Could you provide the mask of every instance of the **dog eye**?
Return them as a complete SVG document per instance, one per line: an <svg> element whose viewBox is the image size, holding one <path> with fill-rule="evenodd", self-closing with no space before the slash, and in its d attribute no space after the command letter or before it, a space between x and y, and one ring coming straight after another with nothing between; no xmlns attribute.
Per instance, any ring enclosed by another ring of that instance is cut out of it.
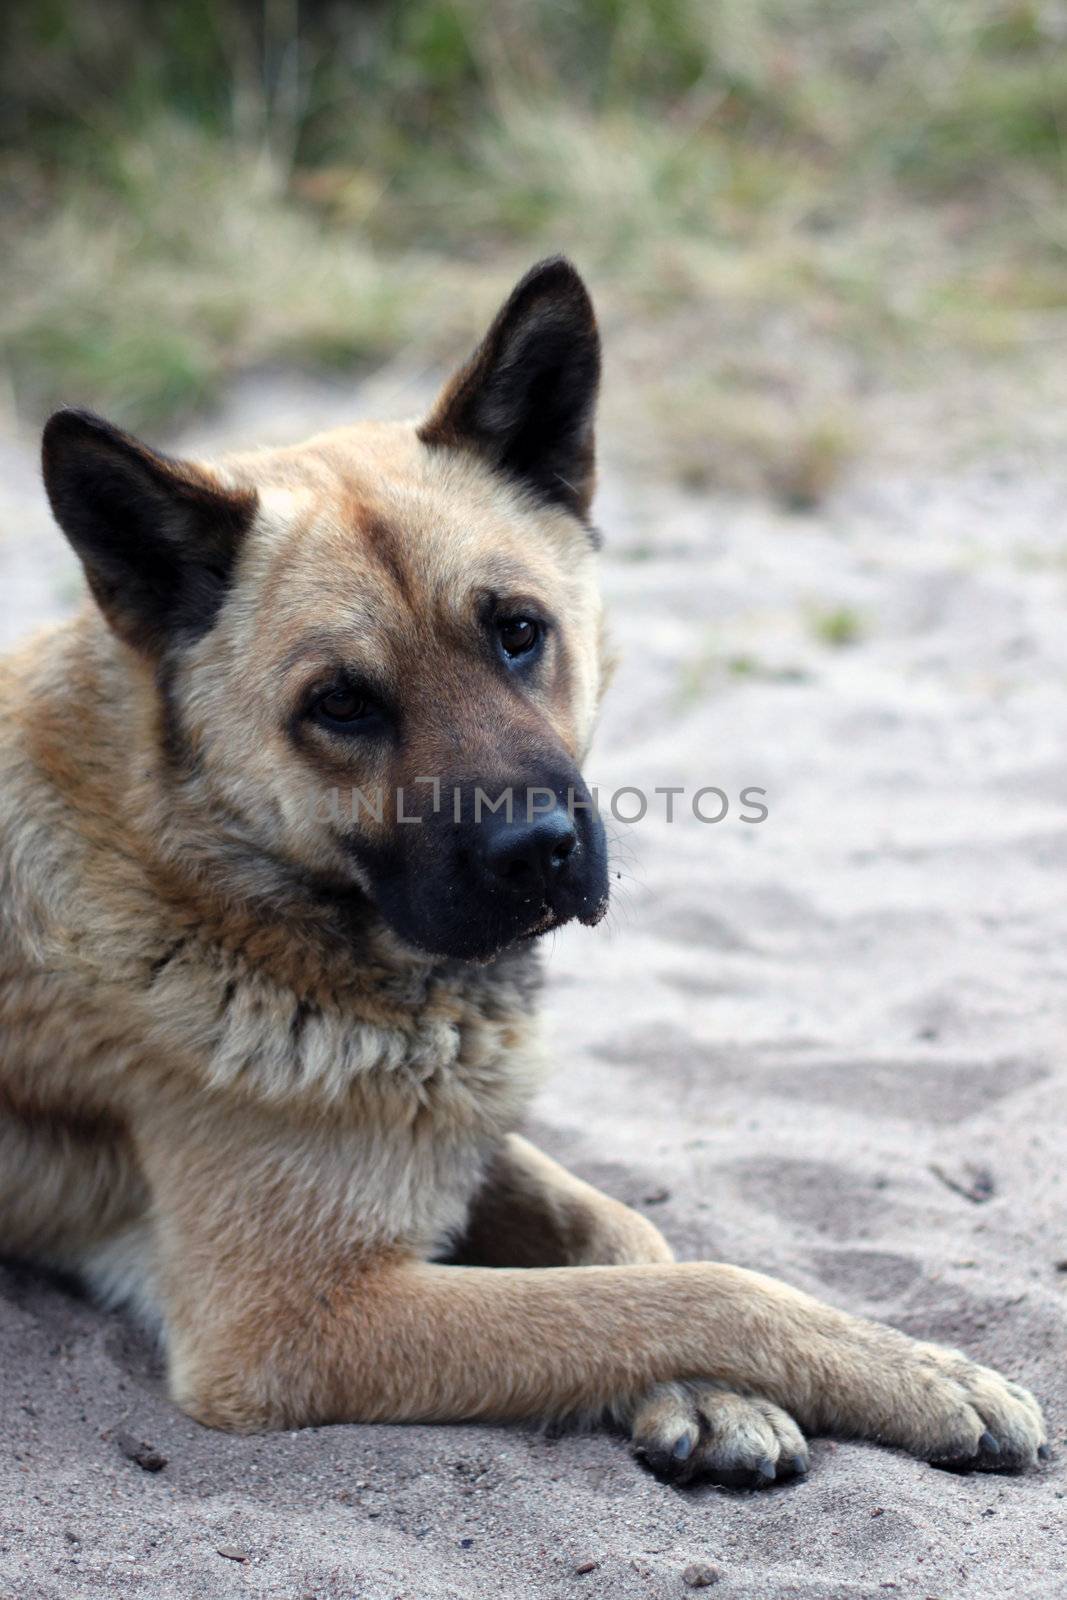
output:
<svg viewBox="0 0 1067 1600"><path fill-rule="evenodd" d="M350 725L367 718L373 710L366 698L354 690L343 687L338 687L320 696L314 705L314 712L320 719L328 724Z"/></svg>
<svg viewBox="0 0 1067 1600"><path fill-rule="evenodd" d="M497 632L501 647L506 657L514 659L527 655L535 648L541 637L542 631L541 624L534 619L523 617L513 617L499 620L496 624Z"/></svg>

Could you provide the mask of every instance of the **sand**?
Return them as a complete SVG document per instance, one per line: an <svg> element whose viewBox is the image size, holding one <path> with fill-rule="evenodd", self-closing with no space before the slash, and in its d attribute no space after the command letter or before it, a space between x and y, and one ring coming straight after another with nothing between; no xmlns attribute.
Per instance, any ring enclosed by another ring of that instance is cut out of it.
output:
<svg viewBox="0 0 1067 1600"><path fill-rule="evenodd" d="M1046 1470L1020 1478L956 1477L874 1446L816 1441L808 1481L762 1494L662 1487L609 1435L552 1438L519 1428L348 1426L247 1440L206 1432L168 1405L153 1351L123 1323L24 1267L0 1267L0 1597L353 1597L679 1596L702 1562L723 1597L1050 1597L1067 1593L1067 1211L1063 1002L1067 954L1067 572L1063 541L1067 471L1030 460L945 475L860 474L812 516L638 486L610 464L600 504L607 588L622 659L589 775L601 788L718 785L733 802L721 824L699 824L681 799L672 825L658 796L642 824L614 824L617 896L608 926L560 934L547 952L557 1068L531 1131L549 1152L654 1218L685 1257L717 1257L773 1272L846 1307L960 1346L1028 1383L1047 1406L1057 1455ZM13 639L70 602L71 568L48 523L25 442L0 441L0 634ZM250 380L201 439L274 440L355 409L341 387ZM744 824L735 798L746 785L766 789L767 820ZM142 1441L167 1462L154 1472L130 1458Z"/></svg>

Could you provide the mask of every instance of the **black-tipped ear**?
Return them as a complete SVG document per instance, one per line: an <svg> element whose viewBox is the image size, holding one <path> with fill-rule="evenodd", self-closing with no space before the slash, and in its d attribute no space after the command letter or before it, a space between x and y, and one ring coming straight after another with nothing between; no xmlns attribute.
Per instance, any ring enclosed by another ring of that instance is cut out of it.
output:
<svg viewBox="0 0 1067 1600"><path fill-rule="evenodd" d="M136 648L157 655L171 643L191 641L210 629L225 596L237 550L255 515L256 491L224 488L204 469L167 458L91 413L65 409L52 415L45 427L42 448L44 482L55 518L83 564L93 596L117 633Z"/></svg>
<svg viewBox="0 0 1067 1600"><path fill-rule="evenodd" d="M536 265L515 288L472 357L446 387L418 435L428 445L471 449L483 455L492 465L543 498L562 505L583 519L587 517L594 487L594 415L600 368L599 338L592 304L580 276L569 262L559 256Z"/></svg>

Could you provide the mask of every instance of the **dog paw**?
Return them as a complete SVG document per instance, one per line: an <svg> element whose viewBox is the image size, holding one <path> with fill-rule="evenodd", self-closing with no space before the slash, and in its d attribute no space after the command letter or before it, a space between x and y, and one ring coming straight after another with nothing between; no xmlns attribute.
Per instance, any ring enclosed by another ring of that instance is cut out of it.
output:
<svg viewBox="0 0 1067 1600"><path fill-rule="evenodd" d="M957 1472L978 1471L1019 1472L1048 1457L1046 1430L1038 1403L1026 1389L957 1352L932 1345L920 1345L919 1352L929 1374L936 1403L928 1420L919 1422L915 1438L907 1446L936 1466Z"/></svg>
<svg viewBox="0 0 1067 1600"><path fill-rule="evenodd" d="M658 1475L679 1484L704 1479L732 1488L762 1488L802 1475L808 1471L808 1449L796 1421L776 1405L760 1397L736 1391L718 1383L690 1381L658 1384L633 1405L630 1422L634 1453Z"/></svg>

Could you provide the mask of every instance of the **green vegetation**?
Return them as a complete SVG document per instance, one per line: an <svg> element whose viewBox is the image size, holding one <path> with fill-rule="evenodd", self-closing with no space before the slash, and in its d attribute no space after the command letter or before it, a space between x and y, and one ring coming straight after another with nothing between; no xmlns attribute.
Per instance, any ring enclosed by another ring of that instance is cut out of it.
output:
<svg viewBox="0 0 1067 1600"><path fill-rule="evenodd" d="M862 396L872 369L896 362L905 382L927 377L931 344L939 365L977 350L985 360L1040 339L1047 318L1067 309L1067 248L1061 115L1067 103L1067 56L1057 7L1009 0L412 0L329 6L309 0L182 0L139 6L107 0L32 0L6 9L0 41L0 158L6 243L0 264L0 332L18 406L32 414L63 398L89 402L134 425L154 425L212 400L232 371L272 359L341 367L375 361L411 342L432 361L460 350L511 277L536 256L565 248L593 279L611 336L613 423L690 484L762 485L798 509L816 503L863 440Z"/></svg>
<svg viewBox="0 0 1067 1600"><path fill-rule="evenodd" d="M840 649L852 645L860 639L863 630L860 618L852 609L843 606L827 611L816 611L810 618L811 631L816 639L831 648Z"/></svg>
<svg viewBox="0 0 1067 1600"><path fill-rule="evenodd" d="M674 712L684 713L702 701L712 692L719 692L729 684L739 687L746 684L765 683L803 684L809 681L810 673L803 667L786 663L773 663L747 651L723 655L721 642L712 636L705 649L686 661L680 670L672 702Z"/></svg>

